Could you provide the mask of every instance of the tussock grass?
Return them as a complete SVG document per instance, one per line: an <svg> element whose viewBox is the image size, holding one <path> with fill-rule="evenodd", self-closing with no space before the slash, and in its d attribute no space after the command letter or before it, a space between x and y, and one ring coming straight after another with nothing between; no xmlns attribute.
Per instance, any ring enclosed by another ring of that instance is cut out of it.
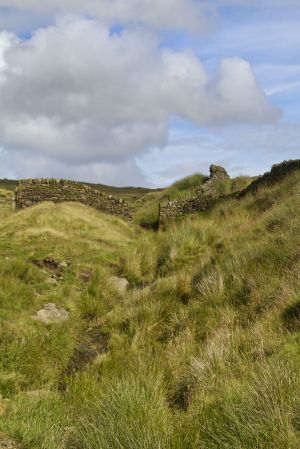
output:
<svg viewBox="0 0 300 449"><path fill-rule="evenodd" d="M88 449L96 449L103 447L112 449L125 447L137 449L145 449L151 447L167 447L169 443L172 425L170 410L168 408L161 378L150 371L147 376L143 376L139 373L121 377L105 384L105 388L94 387L97 392L96 396L85 402L78 417L78 425L68 444L72 447L80 447Z"/></svg>
<svg viewBox="0 0 300 449"><path fill-rule="evenodd" d="M211 211L190 216L158 233L145 232L116 218L106 216L80 205L46 203L17 213L0 211L0 283L0 360L1 416L0 431L25 449L265 449L297 449L300 444L300 405L299 398L300 376L300 296L300 174L294 173L276 185L239 200L230 199L217 204ZM107 337L107 350L72 374L67 369L78 348L85 346L88 329L95 329ZM47 301L69 310L70 319L62 324L42 325L30 317ZM60 280L49 282L50 273L31 263L47 257L67 262ZM111 275L126 276L131 286L124 295L113 290L108 280ZM192 186L183 182L181 191ZM241 185L248 180L238 179L236 185ZM89 274L84 281L82 272Z"/></svg>

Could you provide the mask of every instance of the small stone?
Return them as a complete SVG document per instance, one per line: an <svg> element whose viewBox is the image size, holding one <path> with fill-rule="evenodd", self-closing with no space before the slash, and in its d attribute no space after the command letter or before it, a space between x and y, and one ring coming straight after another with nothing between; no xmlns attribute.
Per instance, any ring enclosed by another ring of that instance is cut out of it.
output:
<svg viewBox="0 0 300 449"><path fill-rule="evenodd" d="M54 278L50 277L47 282L51 284L57 284L58 282L57 278Z"/></svg>
<svg viewBox="0 0 300 449"><path fill-rule="evenodd" d="M109 278L109 282L111 286L121 294L125 294L129 286L129 283L127 279L118 277L116 276L112 276Z"/></svg>
<svg viewBox="0 0 300 449"><path fill-rule="evenodd" d="M62 268L63 269L68 267L68 263L65 261L63 261L59 263L60 268Z"/></svg>
<svg viewBox="0 0 300 449"><path fill-rule="evenodd" d="M57 307L56 304L52 303L46 303L43 307L43 308L38 311L36 315L32 317L32 318L41 322L45 324L48 324L56 322L62 322L68 320L69 316L69 314L65 309Z"/></svg>
<svg viewBox="0 0 300 449"><path fill-rule="evenodd" d="M88 270L87 270L80 272L80 277L81 281L85 282L89 282L91 280L92 276L92 272Z"/></svg>

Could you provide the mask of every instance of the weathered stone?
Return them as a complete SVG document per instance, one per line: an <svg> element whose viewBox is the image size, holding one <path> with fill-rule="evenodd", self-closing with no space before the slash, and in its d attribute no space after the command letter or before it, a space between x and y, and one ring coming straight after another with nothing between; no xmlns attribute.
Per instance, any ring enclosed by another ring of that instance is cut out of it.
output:
<svg viewBox="0 0 300 449"><path fill-rule="evenodd" d="M86 271L82 271L79 276L80 276L80 279L84 282L89 282L91 280L92 276L92 272L89 270L84 270Z"/></svg>
<svg viewBox="0 0 300 449"><path fill-rule="evenodd" d="M129 283L127 279L118 277L116 276L112 276L109 278L109 282L112 287L121 294L125 294L129 286Z"/></svg>
<svg viewBox="0 0 300 449"><path fill-rule="evenodd" d="M38 260L34 260L33 263L40 268L51 274L51 278L49 279L54 279L55 283L58 279L62 280L63 278L62 273L63 275L63 270L67 267L67 263L63 261L64 262L58 262L51 258L44 258L46 259Z"/></svg>
<svg viewBox="0 0 300 449"><path fill-rule="evenodd" d="M68 263L65 261L63 261L59 263L59 266L63 269L67 268L68 267Z"/></svg>
<svg viewBox="0 0 300 449"><path fill-rule="evenodd" d="M32 318L41 322L44 324L48 324L56 322L62 322L68 320L69 316L69 314L65 309L57 307L54 303L48 303L43 306L43 308L38 311L36 315L32 317Z"/></svg>
<svg viewBox="0 0 300 449"><path fill-rule="evenodd" d="M18 187L15 192L15 203L16 209L22 209L43 201L52 201L57 203L66 201L79 202L108 214L116 215L131 220L133 209L124 200L115 198L111 195L106 195L102 192L80 183L58 179L30 179L28 180L21 180Z"/></svg>
<svg viewBox="0 0 300 449"><path fill-rule="evenodd" d="M210 179L229 179L229 176L226 170L222 166L212 165L210 167Z"/></svg>
<svg viewBox="0 0 300 449"><path fill-rule="evenodd" d="M261 188L273 184L282 179L287 175L297 170L300 170L300 159L296 160L285 161L272 167L271 171L266 173L250 184L247 188L240 192L235 192L228 195L220 195L218 187L219 181L230 179L226 171L223 167L212 165L210 168L210 179L205 183L199 187L195 196L187 198L182 198L172 202L168 201L160 204L159 217L159 225L162 226L169 221L178 217L194 212L207 210L213 206L216 202L226 198L241 198L248 193L254 193Z"/></svg>
<svg viewBox="0 0 300 449"><path fill-rule="evenodd" d="M267 172L263 175L259 177L254 181L245 189L237 194L240 198L244 196L248 193L257 191L261 188L271 185L279 181L289 174L295 171L300 170L300 159L296 160L283 161L282 163L273 165L270 172Z"/></svg>

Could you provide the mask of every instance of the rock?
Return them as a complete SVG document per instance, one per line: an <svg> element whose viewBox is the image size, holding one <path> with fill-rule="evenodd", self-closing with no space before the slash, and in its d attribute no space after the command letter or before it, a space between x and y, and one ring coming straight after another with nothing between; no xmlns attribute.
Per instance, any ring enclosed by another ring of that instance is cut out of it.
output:
<svg viewBox="0 0 300 449"><path fill-rule="evenodd" d="M57 284L58 283L58 279L53 277L51 277L46 281L50 284Z"/></svg>
<svg viewBox="0 0 300 449"><path fill-rule="evenodd" d="M63 269L67 268L68 267L68 263L65 261L63 261L59 263L59 266Z"/></svg>
<svg viewBox="0 0 300 449"><path fill-rule="evenodd" d="M91 280L92 276L92 272L88 270L84 270L86 271L82 271L79 276L80 276L81 281L85 282L89 282Z"/></svg>
<svg viewBox="0 0 300 449"><path fill-rule="evenodd" d="M109 282L111 286L121 294L125 294L129 286L129 283L127 279L118 277L116 276L112 276L109 278Z"/></svg>
<svg viewBox="0 0 300 449"><path fill-rule="evenodd" d="M47 259L38 260L34 260L33 263L37 266L45 271L45 272L50 273L50 277L49 282L56 282L59 280L63 280L62 272L68 267L68 263L66 261L58 262L51 258L45 258Z"/></svg>
<svg viewBox="0 0 300 449"><path fill-rule="evenodd" d="M46 324L57 322L62 322L68 320L69 316L69 314L65 309L57 307L54 303L46 303L41 310L38 311L36 315L32 317L34 319Z"/></svg>
<svg viewBox="0 0 300 449"><path fill-rule="evenodd" d="M222 166L212 165L210 167L210 179L229 179L229 176L226 170Z"/></svg>

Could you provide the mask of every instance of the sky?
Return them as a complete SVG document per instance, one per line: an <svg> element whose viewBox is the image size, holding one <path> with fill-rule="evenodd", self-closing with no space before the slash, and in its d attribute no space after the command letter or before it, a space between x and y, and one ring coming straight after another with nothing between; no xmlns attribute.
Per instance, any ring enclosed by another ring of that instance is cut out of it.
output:
<svg viewBox="0 0 300 449"><path fill-rule="evenodd" d="M198 172L207 173L212 163L224 166L231 176L260 174L270 169L272 164L300 157L300 0L84 0L0 0L0 178L58 177L123 186L128 185L157 187L166 186L175 180Z"/></svg>

